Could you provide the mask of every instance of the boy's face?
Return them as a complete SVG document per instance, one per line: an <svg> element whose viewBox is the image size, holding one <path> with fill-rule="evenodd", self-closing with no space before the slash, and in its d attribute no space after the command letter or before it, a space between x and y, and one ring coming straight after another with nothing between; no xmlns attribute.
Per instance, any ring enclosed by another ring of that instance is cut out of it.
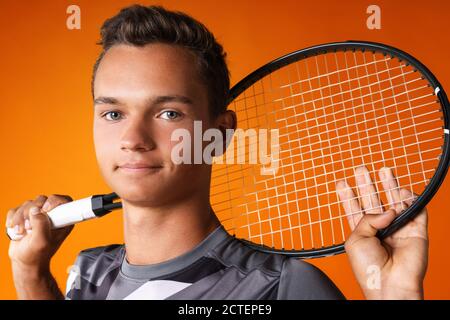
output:
<svg viewBox="0 0 450 320"><path fill-rule="evenodd" d="M94 84L94 141L97 159L101 172L107 183L125 201L139 206L153 206L178 201L196 192L208 192L211 168L206 164L176 165L171 160L172 147L180 142L171 140L172 132L179 127L188 130L193 138L194 120L202 120L203 131L213 126L208 104L207 90L199 75L193 54L185 49L167 44L150 44L143 47L120 45L113 46L105 55L98 68ZM144 169L132 169L123 167L131 163L144 163L151 167Z"/></svg>

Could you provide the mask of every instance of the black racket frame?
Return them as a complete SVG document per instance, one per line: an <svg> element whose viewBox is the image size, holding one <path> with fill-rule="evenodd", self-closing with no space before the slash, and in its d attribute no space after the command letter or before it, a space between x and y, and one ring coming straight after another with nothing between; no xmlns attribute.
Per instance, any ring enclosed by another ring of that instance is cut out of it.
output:
<svg viewBox="0 0 450 320"><path fill-rule="evenodd" d="M228 105L243 92L252 85L270 73L294 62L311 57L331 52L352 51L357 51L379 53L392 58L397 58L401 61L405 61L405 65L411 65L415 71L419 71L433 89L439 88L437 94L437 98L442 107L444 125L443 129L449 129L450 117L449 104L448 99L440 83L430 70L418 60L409 54L401 50L391 46L380 43L363 41L346 41L344 42L335 42L318 45L292 52L270 62L251 73L231 88L228 100ZM377 235L381 240L390 235L403 226L411 219L415 217L429 202L435 194L444 180L447 172L450 158L449 145L450 141L448 135L443 133L444 137L444 143L439 164L434 175L422 194L418 196L415 202L409 207L386 228L379 231ZM273 248L263 245L254 243L244 239L239 239L247 245L259 251L267 253L276 253L298 258L314 258L333 255L345 252L344 244L339 244L335 246L304 250L286 250Z"/></svg>

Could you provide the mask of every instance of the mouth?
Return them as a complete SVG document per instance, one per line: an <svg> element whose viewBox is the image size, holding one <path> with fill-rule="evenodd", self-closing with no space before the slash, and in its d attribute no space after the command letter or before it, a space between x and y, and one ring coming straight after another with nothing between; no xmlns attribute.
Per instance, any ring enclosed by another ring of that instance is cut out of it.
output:
<svg viewBox="0 0 450 320"><path fill-rule="evenodd" d="M155 173L162 169L162 166L149 165L137 164L126 164L124 165L118 166L117 169L125 173L132 174L148 174Z"/></svg>

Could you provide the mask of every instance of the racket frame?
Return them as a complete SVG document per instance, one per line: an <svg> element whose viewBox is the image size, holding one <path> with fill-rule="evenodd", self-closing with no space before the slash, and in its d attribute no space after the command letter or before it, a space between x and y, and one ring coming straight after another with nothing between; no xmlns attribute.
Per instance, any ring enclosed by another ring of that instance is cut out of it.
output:
<svg viewBox="0 0 450 320"><path fill-rule="evenodd" d="M447 173L450 159L450 142L449 137L450 109L449 102L446 94L438 80L428 68L418 60L409 54L397 48L380 43L364 41L356 41L351 40L343 42L335 42L317 45L289 53L266 64L248 75L231 88L227 105L231 104L235 98L259 80L272 72L292 63L311 57L330 52L353 51L380 53L385 56L389 55L393 58L397 58L401 61L406 61L406 66L411 65L415 71L420 71L424 78L428 81L440 103L442 108L444 125L443 128L444 141L440 158L439 164L434 175L430 180L423 193L387 227L378 231L377 236L379 239L383 239L391 235L403 226L411 219L415 217L429 202L435 194L444 180ZM275 253L300 258L315 258L333 255L345 252L344 243L329 247L301 250L286 250L273 248L263 245L254 243L245 239L240 239L245 244L259 251L267 253Z"/></svg>

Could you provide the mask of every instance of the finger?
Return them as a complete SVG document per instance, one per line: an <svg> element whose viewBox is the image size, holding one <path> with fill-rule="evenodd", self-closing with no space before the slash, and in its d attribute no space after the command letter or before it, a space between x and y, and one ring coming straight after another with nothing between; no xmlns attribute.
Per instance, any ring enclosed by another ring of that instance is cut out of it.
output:
<svg viewBox="0 0 450 320"><path fill-rule="evenodd" d="M32 229L30 219L25 219L24 223L25 231L27 235L32 233Z"/></svg>
<svg viewBox="0 0 450 320"><path fill-rule="evenodd" d="M24 217L24 210L31 202L31 200L27 200L16 210L12 218L12 223L16 234L22 234L25 232L24 223L25 218Z"/></svg>
<svg viewBox="0 0 450 320"><path fill-rule="evenodd" d="M27 232L30 230L31 230L31 226L30 221L29 219L25 219L24 225Z"/></svg>
<svg viewBox="0 0 450 320"><path fill-rule="evenodd" d="M8 228L12 228L14 227L13 222L13 217L15 213L18 208L17 207L15 208L9 209L7 213L6 222L6 227Z"/></svg>
<svg viewBox="0 0 450 320"><path fill-rule="evenodd" d="M32 228L30 218L30 211L33 207L38 209L37 210L41 210L42 207L47 199L48 198L44 195L40 195L35 198L35 200L31 202L26 205L23 211L24 221L24 225L25 231L29 232ZM36 210L36 209L32 209L35 210Z"/></svg>
<svg viewBox="0 0 450 320"><path fill-rule="evenodd" d="M395 219L396 213L394 209L390 209L385 212L381 214L373 215L364 215L352 233L347 241L346 246L351 244L360 239L364 238L375 237L378 231L386 227Z"/></svg>
<svg viewBox="0 0 450 320"><path fill-rule="evenodd" d="M362 210L358 201L351 187L344 181L337 181L336 187L339 197L342 201L345 213L351 230L354 230L359 221L362 217Z"/></svg>
<svg viewBox="0 0 450 320"><path fill-rule="evenodd" d="M418 197L418 195L406 189L400 189L400 194L402 201L403 201L409 206L410 206L415 202ZM427 237L427 233L426 229L428 224L428 216L427 209L425 208L418 214L417 215L413 220L414 221L425 227L425 231L424 232Z"/></svg>
<svg viewBox="0 0 450 320"><path fill-rule="evenodd" d="M62 195L54 194L48 197L42 207L43 211L48 212L56 207L60 205L68 202L73 201L71 197L66 195Z"/></svg>
<svg viewBox="0 0 450 320"><path fill-rule="evenodd" d="M406 208L401 200L399 188L397 180L394 175L391 169L387 167L382 167L379 172L379 176L386 194L390 207L396 210L398 214Z"/></svg>
<svg viewBox="0 0 450 320"><path fill-rule="evenodd" d="M411 206L412 204L418 197L417 195L411 192L406 189L402 188L401 190L400 188L400 193L401 201L405 202L408 206Z"/></svg>
<svg viewBox="0 0 450 320"><path fill-rule="evenodd" d="M40 196L37 196L33 202L34 204L35 205L41 208L43 206L47 199L47 196L43 195L38 195Z"/></svg>
<svg viewBox="0 0 450 320"><path fill-rule="evenodd" d="M24 220L24 221L28 219L30 215L29 212L32 207L38 207L39 209L40 210L47 198L47 197L43 195L39 195L32 201L30 200L25 202L22 207L24 207L21 209Z"/></svg>
<svg viewBox="0 0 450 320"><path fill-rule="evenodd" d="M368 170L364 165L355 169L355 178L360 194L363 210L368 214L383 214L383 209L381 203L378 197L378 194L373 183Z"/></svg>
<svg viewBox="0 0 450 320"><path fill-rule="evenodd" d="M16 216L15 218L16 212L20 207L16 207L16 208L9 209L7 215L6 227L13 230L14 236L10 240L17 241L22 239L24 235L19 233L20 232L19 228L20 230L19 224L15 224L15 220L16 222L17 220ZM8 232L10 232L9 229ZM8 236L10 236L9 233Z"/></svg>
<svg viewBox="0 0 450 320"><path fill-rule="evenodd" d="M41 242L41 243L45 242L50 238L51 224L49 219L46 213L40 208L33 206L30 210L30 226L33 231L31 235L32 235L32 241L37 243Z"/></svg>

